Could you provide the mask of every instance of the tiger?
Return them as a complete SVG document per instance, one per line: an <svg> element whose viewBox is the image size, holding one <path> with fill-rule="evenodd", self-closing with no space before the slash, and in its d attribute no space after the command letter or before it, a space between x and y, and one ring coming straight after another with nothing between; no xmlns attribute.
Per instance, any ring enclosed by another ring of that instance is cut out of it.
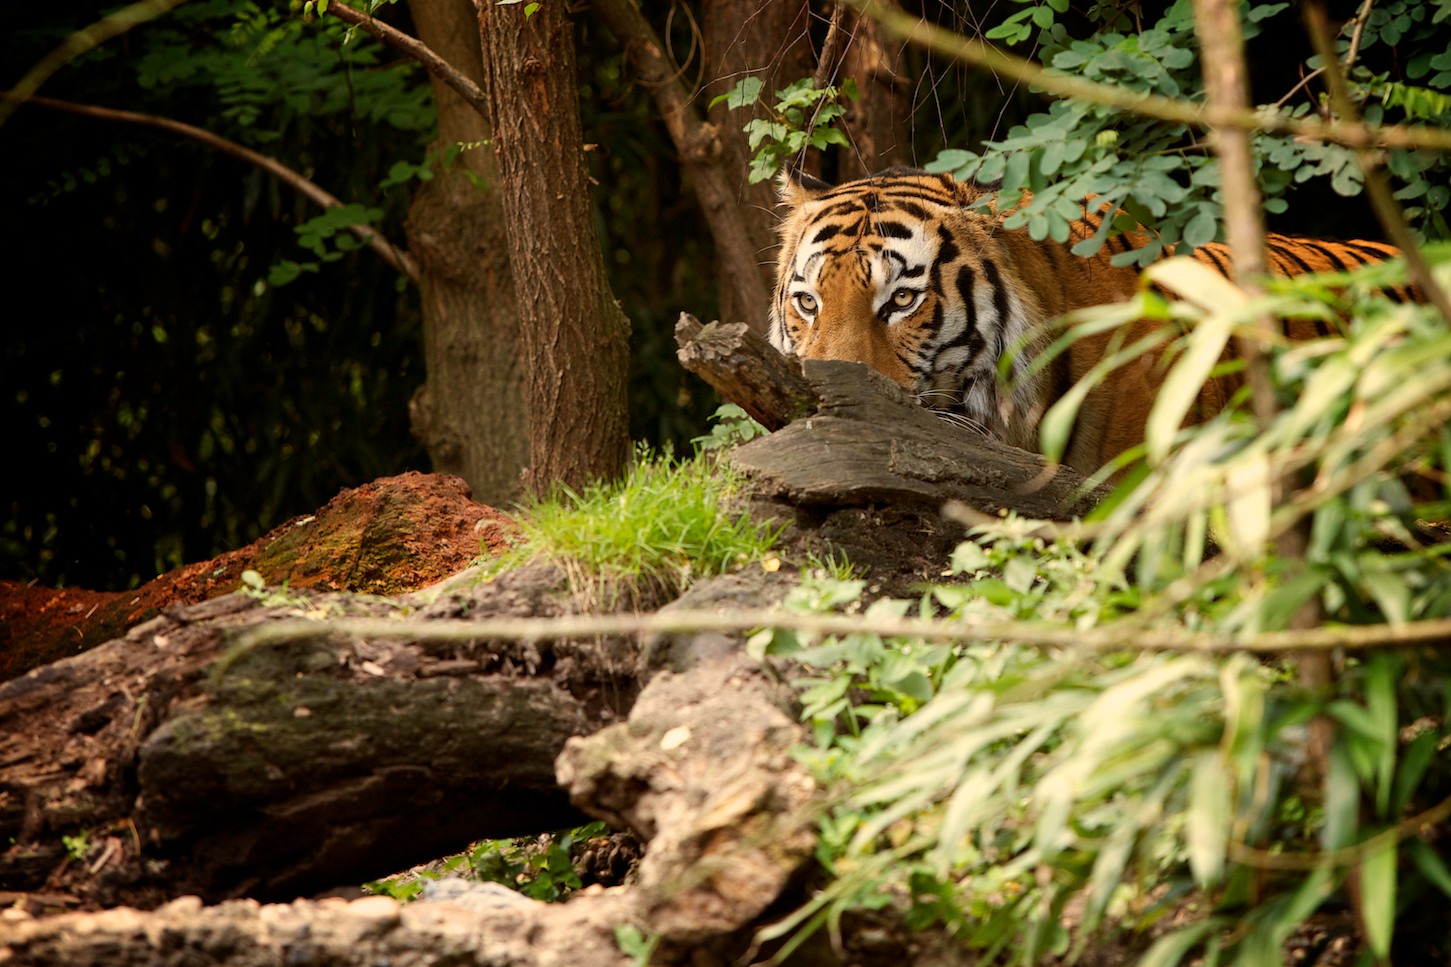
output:
<svg viewBox="0 0 1451 967"><path fill-rule="evenodd" d="M998 215L973 208L984 189L943 174L896 167L837 186L792 169L782 175L778 189L786 214L781 222L776 284L770 310L769 341L786 356L863 362L900 385L926 406L1012 446L1036 451L1039 424L1048 408L1101 360L1114 332L1081 337L1042 368L1030 364L1047 344L1046 323L1076 309L1129 300L1140 290L1139 269L1111 265L1112 255L1143 245L1148 236L1126 233L1112 237L1094 257L1072 255L1070 245L1099 231L1099 217L1089 212L1072 224L1068 243L1032 240L1025 230L1005 230ZM1151 351L1121 369L1086 396L1061 461L1084 475L1092 474L1143 441L1148 415L1166 371L1161 355ZM1278 276L1346 269L1399 256L1397 248L1373 241L1333 242L1271 234L1266 237L1268 268ZM1195 407L1194 420L1208 419L1223 408L1243 377L1225 376L1207 383ZM1324 320L1286 320L1284 333L1292 340L1330 334ZM1228 275L1229 248L1217 243L1197 248L1194 258ZM1131 324L1120 337L1127 346L1161 323L1144 320ZM999 378L1001 359L1009 353L1006 381Z"/></svg>

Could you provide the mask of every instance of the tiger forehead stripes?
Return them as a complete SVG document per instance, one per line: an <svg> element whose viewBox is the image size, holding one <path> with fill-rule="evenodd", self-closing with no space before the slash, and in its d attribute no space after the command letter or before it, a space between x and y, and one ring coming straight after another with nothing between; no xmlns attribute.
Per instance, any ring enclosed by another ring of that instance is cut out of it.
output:
<svg viewBox="0 0 1451 967"><path fill-rule="evenodd" d="M1073 256L1065 245L1003 229L996 215L970 209L980 191L942 174L897 167L838 187L804 176L788 175L781 184L782 202L790 208L782 223L777 283L771 309L770 340L780 351L806 358L860 361L893 379L929 407L1012 445L1035 450L1039 422L1046 410L1101 359L1114 332L1079 339L1041 371L1028 364L1044 347L1044 323L1075 309L1127 300L1138 290L1139 272L1111 265L1111 256L1145 240L1119 235L1090 259ZM1165 371L1157 354L1147 354L1121 369L1084 400L1064 461L1088 474L1142 441L1147 418ZM1281 275L1340 270L1397 256L1395 248L1371 242L1325 242L1272 235L1266 239L1272 272ZM1195 409L1199 419L1217 412L1236 388L1232 376L1207 384ZM1285 334L1296 339L1327 334L1323 322L1289 321ZM1227 273L1227 248L1212 244L1195 253L1199 260ZM1096 232L1098 217L1089 214L1071 227L1074 240ZM1011 351L1011 396L1000 389L999 361ZM1130 345L1157 324L1144 321L1116 335Z"/></svg>

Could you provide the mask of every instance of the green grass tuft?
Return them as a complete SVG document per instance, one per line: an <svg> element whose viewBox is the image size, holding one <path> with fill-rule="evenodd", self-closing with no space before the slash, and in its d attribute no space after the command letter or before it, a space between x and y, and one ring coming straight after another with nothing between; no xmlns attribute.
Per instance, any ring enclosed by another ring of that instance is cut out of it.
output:
<svg viewBox="0 0 1451 967"><path fill-rule="evenodd" d="M590 486L579 494L564 487L520 511L523 542L501 565L510 567L533 559L559 564L570 576L576 590L606 607L645 604L656 598L673 598L697 579L717 574L769 554L780 529L753 521L745 512L727 506L741 479L726 464L703 452L683 461L641 450L626 477L617 483Z"/></svg>

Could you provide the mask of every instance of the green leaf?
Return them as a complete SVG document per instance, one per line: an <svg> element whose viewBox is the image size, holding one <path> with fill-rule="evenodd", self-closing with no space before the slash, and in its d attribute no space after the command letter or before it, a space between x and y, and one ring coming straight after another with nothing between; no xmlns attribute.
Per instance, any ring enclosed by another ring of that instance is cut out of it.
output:
<svg viewBox="0 0 1451 967"><path fill-rule="evenodd" d="M1392 844L1369 854L1360 864L1361 887L1359 892L1361 921L1364 925L1368 942L1379 960L1384 961L1389 953L1394 927L1397 871L1397 851Z"/></svg>
<svg viewBox="0 0 1451 967"><path fill-rule="evenodd" d="M764 82L761 78L753 76L746 76L728 91L712 99L708 104L708 108L713 108L721 102L725 102L729 108L734 109L748 106L756 102Z"/></svg>
<svg viewBox="0 0 1451 967"><path fill-rule="evenodd" d="M1358 825L1360 787L1356 775L1356 771L1343 742L1337 742L1330 749L1328 773L1326 777L1324 810L1325 820L1321 833L1321 847L1327 850L1342 848L1351 844L1355 837Z"/></svg>
<svg viewBox="0 0 1451 967"><path fill-rule="evenodd" d="M1447 897L1451 899L1451 872L1434 848L1420 839L1413 839L1408 842L1408 849L1413 862L1426 880L1444 893Z"/></svg>
<svg viewBox="0 0 1451 967"><path fill-rule="evenodd" d="M1221 929L1230 924L1224 919L1211 917L1160 937L1137 962L1137 967L1176 967L1190 951L1196 948L1211 931Z"/></svg>

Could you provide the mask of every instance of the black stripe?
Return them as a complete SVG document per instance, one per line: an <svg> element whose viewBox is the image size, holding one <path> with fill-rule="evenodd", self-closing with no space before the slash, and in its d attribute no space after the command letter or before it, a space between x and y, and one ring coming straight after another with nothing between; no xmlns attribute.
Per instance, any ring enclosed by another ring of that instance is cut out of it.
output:
<svg viewBox="0 0 1451 967"><path fill-rule="evenodd" d="M991 259L984 257L981 262L986 283L990 286L993 292L993 304L998 317L994 322L994 336L1000 341L1006 326L1006 321L1009 315L1008 294L996 265ZM999 345L999 353L1003 347Z"/></svg>
<svg viewBox="0 0 1451 967"><path fill-rule="evenodd" d="M1294 275L1313 271L1313 267L1296 252L1286 237L1271 235L1266 238L1266 248L1269 253L1297 267L1297 271L1281 271L1282 275Z"/></svg>
<svg viewBox="0 0 1451 967"><path fill-rule="evenodd" d="M1300 244L1305 248L1319 253L1339 271L1343 272L1349 271L1352 265L1344 261L1336 251L1337 247L1314 240L1306 239L1300 239ZM1363 264L1362 260L1356 259L1355 264Z"/></svg>

